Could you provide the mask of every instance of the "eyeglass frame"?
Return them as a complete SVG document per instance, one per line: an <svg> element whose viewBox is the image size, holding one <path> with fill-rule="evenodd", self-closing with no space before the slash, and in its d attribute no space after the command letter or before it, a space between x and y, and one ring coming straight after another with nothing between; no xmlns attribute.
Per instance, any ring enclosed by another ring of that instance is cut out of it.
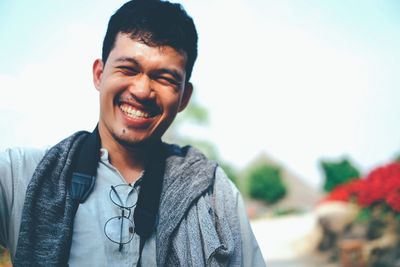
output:
<svg viewBox="0 0 400 267"><path fill-rule="evenodd" d="M119 244L119 250L121 253L123 246L123 245L127 244L132 241L133 238L135 233L134 229L134 223L129 217L131 216L132 212L132 208L136 207L137 202L137 198L136 201L130 206L125 206L124 207L123 202L116 189L117 187L122 186L128 186L132 188L130 192L128 193L128 197L130 196L129 195L136 191L136 192L138 196L138 192L136 187L129 184L119 184L115 186L111 185L111 188L109 192L109 197L112 203L118 207L122 212L122 214L117 216L114 216L107 220L105 224L104 225L104 233L107 238L112 242L118 244ZM118 219L121 220L120 233L120 241L118 242L109 237L107 234L106 228L109 222L114 219ZM127 219L133 226L133 227L129 227L129 232L132 234L128 241L124 242L122 242L123 232L123 225L124 219ZM113 198L111 193L114 193L117 197L121 204L116 203ZM125 212L126 211L130 212L129 213L126 217Z"/></svg>

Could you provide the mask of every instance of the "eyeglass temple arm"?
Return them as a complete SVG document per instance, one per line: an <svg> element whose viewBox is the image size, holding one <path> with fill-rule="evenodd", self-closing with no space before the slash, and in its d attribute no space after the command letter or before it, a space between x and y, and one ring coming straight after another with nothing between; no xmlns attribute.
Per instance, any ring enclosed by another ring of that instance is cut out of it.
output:
<svg viewBox="0 0 400 267"><path fill-rule="evenodd" d="M119 252L121 252L123 245L122 241L123 229L124 213L124 209L122 209L122 217L119 219L121 219L120 234L120 239L119 248Z"/></svg>
<svg viewBox="0 0 400 267"><path fill-rule="evenodd" d="M123 206L124 204L122 201L122 200L116 190L114 186L111 185L111 188L112 190L115 194L120 202L120 205Z"/></svg>

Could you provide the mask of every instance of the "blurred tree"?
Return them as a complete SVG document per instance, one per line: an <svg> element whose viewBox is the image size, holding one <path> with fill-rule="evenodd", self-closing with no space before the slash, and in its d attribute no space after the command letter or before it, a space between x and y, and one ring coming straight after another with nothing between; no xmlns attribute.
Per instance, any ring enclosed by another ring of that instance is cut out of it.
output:
<svg viewBox="0 0 400 267"><path fill-rule="evenodd" d="M190 103L186 109L181 115L176 118L175 124L179 124L184 121L185 122L190 122L195 123L199 125L207 125L209 121L209 118L207 109L197 102L196 98L194 96L193 99Z"/></svg>
<svg viewBox="0 0 400 267"><path fill-rule="evenodd" d="M332 191L335 187L339 185L347 182L351 180L360 178L360 173L358 169L352 165L348 159L345 158L341 160L333 162L325 161L320 161L320 165L322 168L325 177L324 190L328 192Z"/></svg>
<svg viewBox="0 0 400 267"><path fill-rule="evenodd" d="M182 143L189 140L194 141L182 134L184 126L190 124L202 127L206 127L209 122L208 111L196 100L195 96L192 96L192 99L187 107L183 112L179 113L174 122L168 130L164 136L164 140L175 143ZM205 146L212 147L214 146L210 143Z"/></svg>
<svg viewBox="0 0 400 267"><path fill-rule="evenodd" d="M264 201L270 204L275 203L281 199L285 196L287 191L286 186L283 182L281 175L281 169L276 166L264 163L257 165L250 169L248 175L249 189L249 193L250 197Z"/></svg>
<svg viewBox="0 0 400 267"><path fill-rule="evenodd" d="M394 161L400 162L400 154L399 154L395 157Z"/></svg>

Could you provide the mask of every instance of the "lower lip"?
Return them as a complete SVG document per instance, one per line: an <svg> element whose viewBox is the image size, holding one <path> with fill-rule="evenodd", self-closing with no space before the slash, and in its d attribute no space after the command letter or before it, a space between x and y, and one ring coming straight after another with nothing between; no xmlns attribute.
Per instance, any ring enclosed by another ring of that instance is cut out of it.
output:
<svg viewBox="0 0 400 267"><path fill-rule="evenodd" d="M129 116L125 113L119 108L118 109L119 111L122 115L122 117L125 123L132 127L137 128L145 128L149 127L153 120L153 118L152 117L148 118L140 117L136 117L134 118Z"/></svg>

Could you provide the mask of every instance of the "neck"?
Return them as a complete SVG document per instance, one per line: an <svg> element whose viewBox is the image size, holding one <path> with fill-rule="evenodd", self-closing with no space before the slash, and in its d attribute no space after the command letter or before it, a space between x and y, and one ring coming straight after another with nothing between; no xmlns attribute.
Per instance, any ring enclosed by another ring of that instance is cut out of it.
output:
<svg viewBox="0 0 400 267"><path fill-rule="evenodd" d="M99 131L101 142L101 146L106 149L107 149L110 163L118 170L123 177L127 183L133 183L138 179L145 168L146 165L156 144L152 143L152 144L132 146L119 142L107 132L99 126Z"/></svg>

